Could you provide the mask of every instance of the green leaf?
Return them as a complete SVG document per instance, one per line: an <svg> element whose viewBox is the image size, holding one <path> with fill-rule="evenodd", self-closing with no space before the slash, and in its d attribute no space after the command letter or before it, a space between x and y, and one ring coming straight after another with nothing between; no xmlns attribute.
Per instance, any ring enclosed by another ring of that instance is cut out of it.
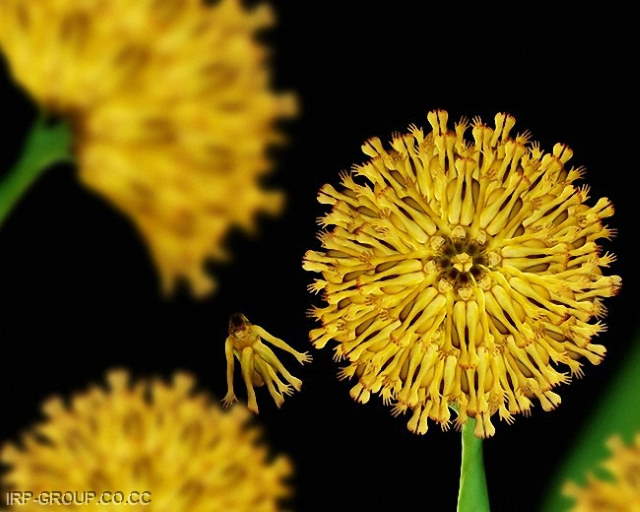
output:
<svg viewBox="0 0 640 512"><path fill-rule="evenodd" d="M583 485L589 472L601 477L607 476L600 466L610 455L605 445L606 441L613 436L619 436L628 444L640 430L640 407L638 407L638 389L640 389L640 341L636 340L631 351L618 372L601 397L593 414L577 437L568 457L554 477L542 510L546 512L563 512L569 510L573 500L562 495L562 489L566 482L571 481Z"/></svg>
<svg viewBox="0 0 640 512"><path fill-rule="evenodd" d="M486 512L490 511L483 456L483 451L482 440L474 436L475 420L469 419L463 428L461 437L462 445L462 457L457 512Z"/></svg>
<svg viewBox="0 0 640 512"><path fill-rule="evenodd" d="M54 164L71 160L71 144L72 136L71 131L67 124L62 122L50 123L40 116L34 124L26 139L22 153L18 161L0 183L0 227L19 200L40 175Z"/></svg>

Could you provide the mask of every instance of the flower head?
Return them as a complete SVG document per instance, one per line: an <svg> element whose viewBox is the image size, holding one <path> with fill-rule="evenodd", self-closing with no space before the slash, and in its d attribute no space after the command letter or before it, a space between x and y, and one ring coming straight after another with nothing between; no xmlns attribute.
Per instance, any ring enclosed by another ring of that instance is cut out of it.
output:
<svg viewBox="0 0 640 512"><path fill-rule="evenodd" d="M258 325L251 324L245 315L237 313L231 316L229 323L229 334L225 342L226 367L227 384L228 390L223 400L224 405L229 406L237 400L234 390L234 381L235 359L239 361L243 378L248 394L248 408L257 414L259 411L254 386L259 387L266 385L269 392L279 409L283 404L286 397L301 389L303 382L290 373L267 344L268 343L293 355L300 364L309 363L313 358L306 352L298 352L281 339L277 338Z"/></svg>
<svg viewBox="0 0 640 512"><path fill-rule="evenodd" d="M6 56L13 76L41 106L71 120L75 137L75 153L82 182L115 204L122 211L131 217L148 243L166 291L171 291L180 277L188 280L196 294L208 293L214 284L203 268L206 259L222 259L224 235L234 225L251 231L257 211L276 213L282 204L280 193L265 191L259 185L259 177L270 169L266 148L280 138L274 125L277 120L293 113L294 102L291 96L278 96L270 91L265 49L254 36L273 19L266 5L247 11L238 0L222 0L211 6L203 0L32 0L4 0L0 14L0 47Z"/></svg>
<svg viewBox="0 0 640 512"><path fill-rule="evenodd" d="M333 209L318 222L324 229L319 236L323 249L305 254L304 269L322 274L309 288L322 293L327 305L309 312L323 325L309 333L317 349L334 340L336 359L348 361L340 376L357 378L351 397L364 404L377 392L396 414L412 411L407 428L420 434L427 432L429 418L448 427L451 407L456 408L458 426L470 416L476 418L476 435L483 437L495 434L490 417L498 411L501 419L511 422L515 413L528 414L535 397L546 411L555 408L561 400L552 388L582 374L580 358L598 365L606 349L590 340L605 329L603 297L613 296L621 285L619 276L604 276L602 270L616 259L610 254L602 254L597 240L610 238L614 232L602 223L615 212L608 198L587 206L588 188L574 185L584 170L566 167L573 152L564 144L555 144L552 153L544 153L528 134L510 135L516 119L498 113L493 129L476 117L471 124L462 118L451 131L444 111L429 112L430 134L412 125L408 133L395 135L388 150L377 137L366 142L362 149L371 159L341 176L341 189L325 184L317 199Z"/></svg>
<svg viewBox="0 0 640 512"><path fill-rule="evenodd" d="M636 435L634 443L627 445L619 438L611 438L607 444L613 454L603 465L612 478L605 480L597 478L593 475L589 475L585 486L581 487L572 482L565 486L564 494L576 500L571 512L636 512L640 510L640 435Z"/></svg>
<svg viewBox="0 0 640 512"><path fill-rule="evenodd" d="M21 446L5 445L1 451L2 461L11 467L3 479L3 485L37 493L58 489L69 491L94 491L99 497L103 491L121 491L126 497L132 492L150 492L149 512L170 510L174 512L209 512L220 511L272 512L279 510L278 501L290 493L284 480L291 474L290 462L283 456L268 461L265 448L258 440L258 429L247 426L248 412L237 406L227 413L209 402L205 394L192 394L193 380L186 374L176 374L172 384L148 380L129 385L128 375L120 370L107 375L111 390L94 387L86 392L75 395L68 406L57 397L44 404L46 420L24 436ZM97 499L81 507L89 512L105 509ZM41 510L40 505L33 501L18 507L25 512ZM111 506L115 510L135 508L129 505Z"/></svg>

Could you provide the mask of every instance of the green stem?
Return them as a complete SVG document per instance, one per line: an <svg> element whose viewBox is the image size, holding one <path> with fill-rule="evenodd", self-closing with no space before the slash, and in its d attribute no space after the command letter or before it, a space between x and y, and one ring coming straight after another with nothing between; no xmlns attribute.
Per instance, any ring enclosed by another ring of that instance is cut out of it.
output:
<svg viewBox="0 0 640 512"><path fill-rule="evenodd" d="M470 418L463 427L461 438L462 444L462 457L457 512L489 512L490 510L483 457L483 451L482 440L474 436L475 420Z"/></svg>
<svg viewBox="0 0 640 512"><path fill-rule="evenodd" d="M0 182L0 226L24 194L41 174L55 163L71 161L71 132L67 124L60 122L53 124L48 123L44 118L38 117L27 137L19 160Z"/></svg>

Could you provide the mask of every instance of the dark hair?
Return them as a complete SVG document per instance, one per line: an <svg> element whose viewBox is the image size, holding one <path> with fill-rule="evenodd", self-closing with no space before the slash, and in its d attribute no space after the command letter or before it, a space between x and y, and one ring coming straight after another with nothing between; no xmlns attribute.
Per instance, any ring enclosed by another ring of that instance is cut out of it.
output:
<svg viewBox="0 0 640 512"><path fill-rule="evenodd" d="M230 334L232 334L239 330L244 329L249 323L249 322L246 316L240 313L235 313L231 315L229 321L229 325L228 329Z"/></svg>

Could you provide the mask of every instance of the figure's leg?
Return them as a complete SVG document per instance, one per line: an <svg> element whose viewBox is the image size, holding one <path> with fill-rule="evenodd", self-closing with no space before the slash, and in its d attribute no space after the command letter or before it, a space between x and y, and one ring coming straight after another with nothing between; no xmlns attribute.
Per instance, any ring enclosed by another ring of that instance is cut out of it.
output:
<svg viewBox="0 0 640 512"><path fill-rule="evenodd" d="M272 397L278 408L282 406L284 402L284 397L275 389L274 384L274 377L276 377L275 373L271 367L259 357L256 357L255 362L256 366L263 375L263 379Z"/></svg>
<svg viewBox="0 0 640 512"><path fill-rule="evenodd" d="M242 352L242 357L241 364L243 377L247 388L248 398L248 409L257 414L259 413L252 377L254 370L254 353L251 347L245 347Z"/></svg>
<svg viewBox="0 0 640 512"><path fill-rule="evenodd" d="M252 377L253 384L257 387L261 387L264 386L265 382L260 370L257 368L255 368ZM255 363L257 361L254 361L254 365Z"/></svg>
<svg viewBox="0 0 640 512"><path fill-rule="evenodd" d="M294 388L290 385L282 381L280 378L270 365L269 367L273 375L272 379L280 392L285 395L290 396L294 394Z"/></svg>
<svg viewBox="0 0 640 512"><path fill-rule="evenodd" d="M258 342L253 345L256 351L265 361L267 363L277 370L295 389L299 391L302 385L302 381L290 374L286 368L282 364L272 350L261 342Z"/></svg>
<svg viewBox="0 0 640 512"><path fill-rule="evenodd" d="M264 361L260 355L256 356L256 361L261 361L264 367L268 369L268 374L271 379L275 385L279 393L284 394L282 395L292 396L294 392L294 388L290 385L282 381L279 375L275 371L274 369L268 362Z"/></svg>

